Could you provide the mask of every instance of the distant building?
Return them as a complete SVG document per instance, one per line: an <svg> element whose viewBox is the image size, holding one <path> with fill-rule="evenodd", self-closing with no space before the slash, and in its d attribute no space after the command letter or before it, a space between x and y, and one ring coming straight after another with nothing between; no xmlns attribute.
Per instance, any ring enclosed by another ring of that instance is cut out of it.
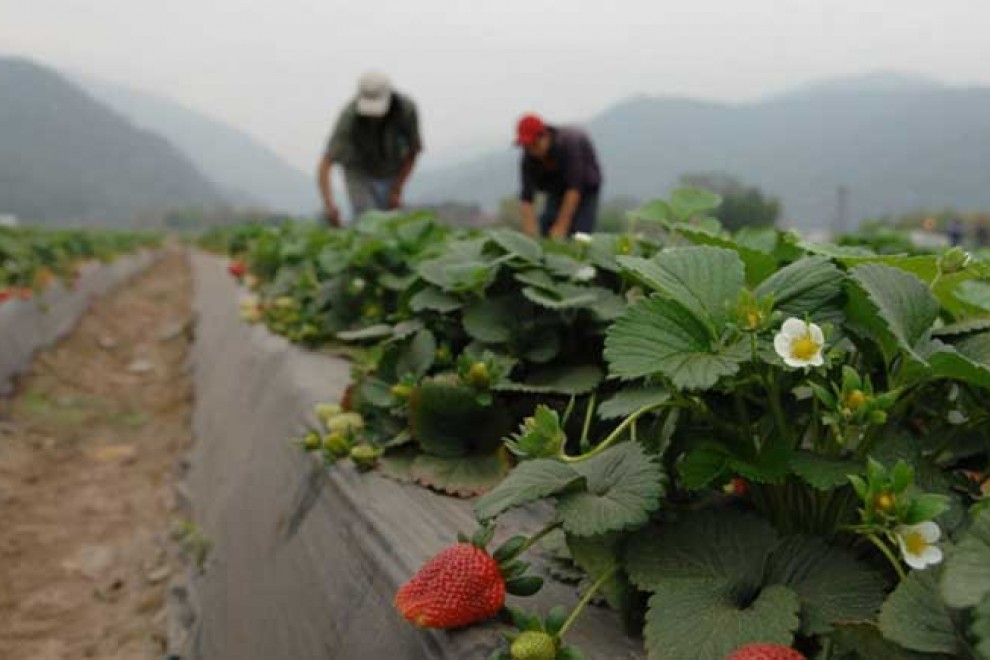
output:
<svg viewBox="0 0 990 660"><path fill-rule="evenodd" d="M0 213L0 227L13 227L19 224L18 218L12 214L6 214Z"/></svg>

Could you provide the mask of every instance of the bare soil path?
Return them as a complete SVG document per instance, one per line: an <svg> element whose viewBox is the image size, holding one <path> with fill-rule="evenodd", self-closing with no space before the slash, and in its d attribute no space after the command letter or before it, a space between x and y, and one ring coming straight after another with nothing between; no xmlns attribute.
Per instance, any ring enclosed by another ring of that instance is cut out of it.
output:
<svg viewBox="0 0 990 660"><path fill-rule="evenodd" d="M0 401L0 660L65 660L83 658L114 660L160 658L164 650L166 585L176 565L168 550L169 526L176 519L174 490L176 460L192 442L189 427L191 387L184 371L190 335L190 273L181 253L172 252L142 275L96 303L69 337L36 357L33 372L21 381L16 397Z"/></svg>

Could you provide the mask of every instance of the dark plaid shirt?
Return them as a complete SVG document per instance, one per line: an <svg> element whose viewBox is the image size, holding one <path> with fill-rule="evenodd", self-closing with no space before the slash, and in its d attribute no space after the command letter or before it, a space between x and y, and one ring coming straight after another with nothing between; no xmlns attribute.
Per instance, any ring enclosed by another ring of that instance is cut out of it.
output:
<svg viewBox="0 0 990 660"><path fill-rule="evenodd" d="M383 178L397 175L408 157L416 154L422 150L416 106L412 100L401 94L393 92L391 105L387 114L379 119L363 117L357 113L355 101L351 101L341 113L327 146L326 154L334 162L372 178Z"/></svg>
<svg viewBox="0 0 990 660"><path fill-rule="evenodd" d="M576 189L583 194L596 192L601 188L602 177L594 148L586 132L578 128L548 126L551 136L551 144L547 161L524 154L521 161L522 188L520 198L526 202L532 202L536 191L545 192L553 196L560 196L569 189Z"/></svg>

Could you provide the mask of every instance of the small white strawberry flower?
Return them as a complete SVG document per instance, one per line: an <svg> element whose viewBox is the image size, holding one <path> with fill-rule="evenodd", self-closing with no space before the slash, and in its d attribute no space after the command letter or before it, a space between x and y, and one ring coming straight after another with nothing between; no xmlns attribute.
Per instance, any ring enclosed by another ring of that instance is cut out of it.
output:
<svg viewBox="0 0 990 660"><path fill-rule="evenodd" d="M913 569L922 570L929 566L940 563L943 558L943 552L935 543L940 539L941 531L937 524L931 520L913 525L899 525L895 530L896 537L902 554L906 563Z"/></svg>
<svg viewBox="0 0 990 660"><path fill-rule="evenodd" d="M784 361L787 366L796 368L821 366L824 362L823 358L824 336L820 327L816 324L792 317L786 320L774 338L774 347L776 352Z"/></svg>
<svg viewBox="0 0 990 660"><path fill-rule="evenodd" d="M586 245L590 244L592 242L592 238L590 234L583 232L575 232L572 237L575 242Z"/></svg>
<svg viewBox="0 0 990 660"><path fill-rule="evenodd" d="M573 278L578 281L585 282L593 280L597 273L596 267L589 265L584 265L574 273Z"/></svg>

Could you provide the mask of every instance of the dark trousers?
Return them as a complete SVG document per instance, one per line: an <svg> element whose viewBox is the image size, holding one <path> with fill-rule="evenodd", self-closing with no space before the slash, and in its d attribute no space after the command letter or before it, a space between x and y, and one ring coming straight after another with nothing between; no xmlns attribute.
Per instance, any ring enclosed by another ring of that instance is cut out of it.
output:
<svg viewBox="0 0 990 660"><path fill-rule="evenodd" d="M595 192L582 192L579 204L572 218L569 234L573 234L577 232L592 233L595 227L598 209L599 193ZM563 193L558 194L549 194L546 201L546 205L540 217L540 227L541 235L548 236L551 227L557 218L563 198Z"/></svg>

